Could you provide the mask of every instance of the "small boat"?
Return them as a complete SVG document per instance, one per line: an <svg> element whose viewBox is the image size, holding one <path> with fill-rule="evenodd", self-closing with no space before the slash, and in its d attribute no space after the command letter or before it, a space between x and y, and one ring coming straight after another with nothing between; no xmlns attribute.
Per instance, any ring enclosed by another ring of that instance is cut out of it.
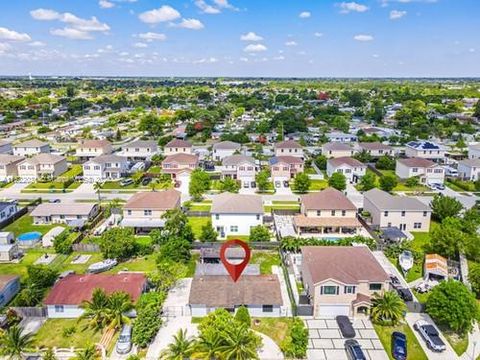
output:
<svg viewBox="0 0 480 360"><path fill-rule="evenodd" d="M118 262L114 259L106 259L106 260L92 264L88 267L87 272L90 273L99 273L110 270L111 269L115 266L116 266Z"/></svg>
<svg viewBox="0 0 480 360"><path fill-rule="evenodd" d="M410 251L404 250L399 256L399 264L403 271L406 272L412 268L414 264L414 260L413 255Z"/></svg>

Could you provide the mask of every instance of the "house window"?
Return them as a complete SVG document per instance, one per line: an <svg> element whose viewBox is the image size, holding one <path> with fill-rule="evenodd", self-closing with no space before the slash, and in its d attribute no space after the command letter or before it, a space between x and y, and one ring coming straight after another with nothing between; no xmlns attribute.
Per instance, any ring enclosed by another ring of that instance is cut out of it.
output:
<svg viewBox="0 0 480 360"><path fill-rule="evenodd" d="M256 220L260 220L260 214L257 214L256 216Z"/></svg>
<svg viewBox="0 0 480 360"><path fill-rule="evenodd" d="M321 210L317 210L317 216L321 216Z"/></svg>
<svg viewBox="0 0 480 360"><path fill-rule="evenodd" d="M152 210L144 210L144 215L147 216L151 216L152 214Z"/></svg>
<svg viewBox="0 0 480 360"><path fill-rule="evenodd" d="M127 215L131 215L132 214L132 210L127 210Z"/></svg>
<svg viewBox="0 0 480 360"><path fill-rule="evenodd" d="M427 211L424 211L423 214L424 217L427 217Z"/></svg>
<svg viewBox="0 0 480 360"><path fill-rule="evenodd" d="M342 210L342 216L346 216L346 210Z"/></svg>
<svg viewBox="0 0 480 360"><path fill-rule="evenodd" d="M336 286L322 286L321 289L321 294L326 295L337 295L338 293L338 287Z"/></svg>
<svg viewBox="0 0 480 360"><path fill-rule="evenodd" d="M356 286L345 286L344 289L344 293L347 294L355 294L356 288Z"/></svg>
<svg viewBox="0 0 480 360"><path fill-rule="evenodd" d="M405 211L401 211L401 216L404 217L405 217L406 212Z"/></svg>
<svg viewBox="0 0 480 360"><path fill-rule="evenodd" d="M230 231L233 232L238 232L238 226L234 225L233 225L231 226L230 227Z"/></svg>
<svg viewBox="0 0 480 360"><path fill-rule="evenodd" d="M271 313L273 312L273 305L262 305L262 312L266 312Z"/></svg>
<svg viewBox="0 0 480 360"><path fill-rule="evenodd" d="M387 217L388 217L388 211L384 211L384 216Z"/></svg>
<svg viewBox="0 0 480 360"><path fill-rule="evenodd" d="M412 172L414 173L418 172L418 168L412 168Z"/></svg>
<svg viewBox="0 0 480 360"><path fill-rule="evenodd" d="M218 220L219 220L220 217L219 214L215 214L215 219Z"/></svg>
<svg viewBox="0 0 480 360"><path fill-rule="evenodd" d="M378 291L382 289L382 284L380 283L370 283L369 286L369 290L372 291Z"/></svg>
<svg viewBox="0 0 480 360"><path fill-rule="evenodd" d="M335 216L335 210L332 210L331 212L331 216Z"/></svg>
<svg viewBox="0 0 480 360"><path fill-rule="evenodd" d="M414 224L414 229L421 229L422 225L422 223L417 222L415 223Z"/></svg>
<svg viewBox="0 0 480 360"><path fill-rule="evenodd" d="M59 313L63 313L64 311L64 306L62 305L55 305L55 312Z"/></svg>

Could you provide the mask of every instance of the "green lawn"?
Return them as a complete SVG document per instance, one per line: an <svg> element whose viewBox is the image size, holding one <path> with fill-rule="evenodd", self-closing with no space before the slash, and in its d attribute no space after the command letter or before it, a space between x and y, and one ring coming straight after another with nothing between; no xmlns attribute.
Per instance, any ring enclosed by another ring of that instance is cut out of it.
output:
<svg viewBox="0 0 480 360"><path fill-rule="evenodd" d="M317 174L317 173L313 167L307 167L304 172L307 174Z"/></svg>
<svg viewBox="0 0 480 360"><path fill-rule="evenodd" d="M58 190L56 191L65 189L64 188L64 183L56 181L51 181L53 182L35 182L30 184L26 187L24 188L25 192L29 192L38 190L39 191L44 192L48 192L52 190ZM75 189L79 187L81 184L80 182L74 182L66 188L66 191L70 190L70 191Z"/></svg>
<svg viewBox="0 0 480 360"><path fill-rule="evenodd" d="M467 350L468 346L468 335L460 335L450 330L443 327L439 327L445 337L456 353L457 355L461 356Z"/></svg>
<svg viewBox="0 0 480 360"><path fill-rule="evenodd" d="M279 205L281 204L276 204L274 205L264 205L264 212L268 213L272 213L270 212L275 209L278 210L300 210L300 205L291 204Z"/></svg>
<svg viewBox="0 0 480 360"><path fill-rule="evenodd" d="M311 180L309 191L317 191L322 190L328 187L328 182L327 180L323 180L313 179L315 180Z"/></svg>
<svg viewBox="0 0 480 360"><path fill-rule="evenodd" d="M13 232L16 237L21 234L26 232L30 232L34 231L42 233L44 235L50 230L55 227L60 226L67 227L63 224L37 225L33 224L33 218L27 214L26 214L9 225L1 231L6 231Z"/></svg>
<svg viewBox="0 0 480 360"><path fill-rule="evenodd" d="M148 173L157 174L161 173L161 169L162 170L160 166L151 166L146 172Z"/></svg>
<svg viewBox="0 0 480 360"><path fill-rule="evenodd" d="M415 290L412 290L413 293L420 303L425 304L427 301L430 293L429 292L425 293L420 293Z"/></svg>
<svg viewBox="0 0 480 360"><path fill-rule="evenodd" d="M98 331L96 332L90 329L85 329L87 322L86 320L79 321L76 319L48 319L42 326L38 332L34 337L34 347L44 347L53 348L51 347L68 348L72 347L79 348L85 348L87 344L94 344L100 341L102 334Z"/></svg>
<svg viewBox="0 0 480 360"><path fill-rule="evenodd" d="M226 239L226 240L237 239L247 242L249 241L249 235L228 235Z"/></svg>
<svg viewBox="0 0 480 360"><path fill-rule="evenodd" d="M117 273L120 271L128 271L145 272L147 273L155 271L157 269L156 260L156 254L152 254L146 256L134 258L130 260L123 262L119 263L119 264L109 271L109 273Z"/></svg>
<svg viewBox="0 0 480 360"><path fill-rule="evenodd" d="M391 334L395 331L399 331L405 334L407 338L407 354L409 359L422 360L429 360L417 340L413 332L407 324L401 324L395 327L389 326L383 326L374 324L374 327L379 337L379 338L385 349L389 358L393 360L391 353Z"/></svg>
<svg viewBox="0 0 480 360"><path fill-rule="evenodd" d="M9 274L13 274L20 275L23 280L27 275L27 267L35 262L44 252L32 251L28 251L23 257L19 263L0 263L0 274L5 275Z"/></svg>
<svg viewBox="0 0 480 360"><path fill-rule="evenodd" d="M65 172L58 177L67 178L73 178L81 174L82 174L83 170L82 165L78 164L74 164L76 165L73 165Z"/></svg>
<svg viewBox="0 0 480 360"><path fill-rule="evenodd" d="M208 223L211 219L210 217L189 217L188 220L196 239L200 240L202 232L202 227Z"/></svg>
<svg viewBox="0 0 480 360"><path fill-rule="evenodd" d="M259 332L264 334L271 338L278 346L280 346L288 334L289 329L293 322L292 318L283 317L279 318L272 318L263 317L259 318L252 318L252 329Z"/></svg>
<svg viewBox="0 0 480 360"><path fill-rule="evenodd" d="M250 262L250 264L260 264L260 270L261 274L272 274L272 265L276 265L280 266L280 258L278 252L274 251L265 251L253 250Z"/></svg>

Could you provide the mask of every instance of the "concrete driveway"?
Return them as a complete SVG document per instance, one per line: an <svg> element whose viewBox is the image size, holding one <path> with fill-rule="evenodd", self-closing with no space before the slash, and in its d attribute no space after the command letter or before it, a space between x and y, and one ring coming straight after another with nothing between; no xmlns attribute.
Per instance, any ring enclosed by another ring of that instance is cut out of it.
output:
<svg viewBox="0 0 480 360"><path fill-rule="evenodd" d="M347 182L346 191L346 195L349 200L358 208L363 208L364 198L363 194L357 190L353 184Z"/></svg>
<svg viewBox="0 0 480 360"><path fill-rule="evenodd" d="M405 318L408 324L411 328L422 348L427 356L429 360L451 360L458 359L458 356L440 331L439 331L441 339L445 343L446 347L446 351L439 353L429 350L424 340L418 331L415 331L413 328L414 323L418 320L424 320L431 324L435 325L433 321L428 314L422 313L407 313L406 318Z"/></svg>
<svg viewBox="0 0 480 360"><path fill-rule="evenodd" d="M348 360L347 354L344 347L344 343L346 339L342 336L337 323L334 319L310 319L305 320L309 331L309 343L307 353L307 358L313 360ZM368 360L388 360L388 357L376 333L370 320L368 319L357 319L352 322L356 332L356 339L361 346Z"/></svg>

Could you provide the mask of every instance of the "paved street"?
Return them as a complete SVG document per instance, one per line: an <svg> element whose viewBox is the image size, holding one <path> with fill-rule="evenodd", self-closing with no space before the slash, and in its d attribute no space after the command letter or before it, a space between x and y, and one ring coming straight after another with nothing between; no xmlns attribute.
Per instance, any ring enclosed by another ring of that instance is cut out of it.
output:
<svg viewBox="0 0 480 360"><path fill-rule="evenodd" d="M316 319L310 318L305 321L309 330L309 343L307 353L307 358L314 360L348 360L344 345L346 339L341 335L337 322L333 319ZM361 346L369 360L388 360L388 357L376 333L370 320L366 319L358 319L352 322L357 334L355 338Z"/></svg>

